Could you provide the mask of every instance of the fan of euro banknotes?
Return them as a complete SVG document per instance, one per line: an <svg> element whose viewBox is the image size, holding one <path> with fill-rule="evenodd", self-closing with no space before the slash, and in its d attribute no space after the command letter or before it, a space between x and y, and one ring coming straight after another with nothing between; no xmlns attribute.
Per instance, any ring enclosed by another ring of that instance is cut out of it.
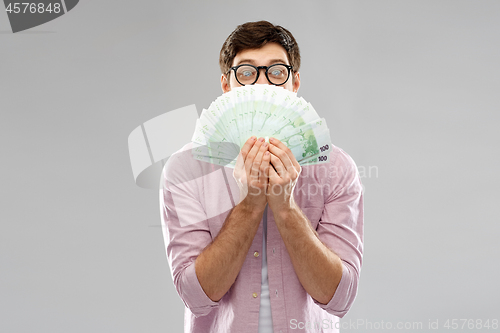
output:
<svg viewBox="0 0 500 333"><path fill-rule="evenodd" d="M235 88L217 98L208 109L203 109L200 117L197 121L195 130L192 139L194 145L192 150L194 158L211 163L234 168L239 152L248 138L252 136L269 138L274 137L284 143L292 152L300 165L308 165L328 162L329 153L332 148L329 130L324 118L320 118L312 105L294 93L281 87L269 85L249 85Z"/></svg>

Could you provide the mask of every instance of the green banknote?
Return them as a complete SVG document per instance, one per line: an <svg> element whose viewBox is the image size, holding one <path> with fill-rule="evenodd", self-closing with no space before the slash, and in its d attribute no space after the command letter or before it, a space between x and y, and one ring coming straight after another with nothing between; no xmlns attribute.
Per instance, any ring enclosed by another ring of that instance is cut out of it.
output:
<svg viewBox="0 0 500 333"><path fill-rule="evenodd" d="M192 140L195 146L193 150L193 157L199 160L220 165L231 167L235 166L237 157L243 145L249 137L274 137L283 142L292 152L299 164L304 165L327 163L329 154L332 148L329 130L324 118L320 118L312 105L294 93L279 87L268 85L253 85L235 88L216 99L201 115L197 121Z"/></svg>

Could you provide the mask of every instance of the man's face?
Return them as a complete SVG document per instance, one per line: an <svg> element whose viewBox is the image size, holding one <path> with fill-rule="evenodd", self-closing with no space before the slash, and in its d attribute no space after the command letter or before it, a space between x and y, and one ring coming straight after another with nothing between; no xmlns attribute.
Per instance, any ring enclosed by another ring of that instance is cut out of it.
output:
<svg viewBox="0 0 500 333"><path fill-rule="evenodd" d="M281 63L289 65L286 50L280 45L276 43L269 43L258 49L250 49L239 52L234 59L231 67L243 64L250 64L256 66L270 66L274 64ZM227 79L227 75L222 74L221 79L221 86L224 93L230 91L232 87L238 87L242 86L235 78L234 72L232 69L229 78L229 83ZM298 72L291 72L288 81L284 84L280 86L290 91L297 92L300 86L300 76ZM255 84L270 84L265 75L265 70L261 68L259 77Z"/></svg>

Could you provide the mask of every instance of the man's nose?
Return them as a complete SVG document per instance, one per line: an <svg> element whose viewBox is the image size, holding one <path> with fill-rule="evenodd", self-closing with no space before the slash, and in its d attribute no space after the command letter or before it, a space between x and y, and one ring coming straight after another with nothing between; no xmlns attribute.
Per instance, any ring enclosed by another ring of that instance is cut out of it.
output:
<svg viewBox="0 0 500 333"><path fill-rule="evenodd" d="M260 69L259 70L259 77L256 83L254 84L270 84L265 75L266 69L262 68Z"/></svg>

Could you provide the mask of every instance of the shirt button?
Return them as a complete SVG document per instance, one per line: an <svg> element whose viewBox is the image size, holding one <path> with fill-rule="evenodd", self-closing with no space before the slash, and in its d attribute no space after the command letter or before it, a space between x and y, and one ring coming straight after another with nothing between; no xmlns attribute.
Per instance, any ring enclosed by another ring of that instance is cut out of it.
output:
<svg viewBox="0 0 500 333"><path fill-rule="evenodd" d="M254 253L254 257L259 257L259 252L255 251Z"/></svg>
<svg viewBox="0 0 500 333"><path fill-rule="evenodd" d="M253 298L257 298L258 294L255 292L252 294Z"/></svg>

